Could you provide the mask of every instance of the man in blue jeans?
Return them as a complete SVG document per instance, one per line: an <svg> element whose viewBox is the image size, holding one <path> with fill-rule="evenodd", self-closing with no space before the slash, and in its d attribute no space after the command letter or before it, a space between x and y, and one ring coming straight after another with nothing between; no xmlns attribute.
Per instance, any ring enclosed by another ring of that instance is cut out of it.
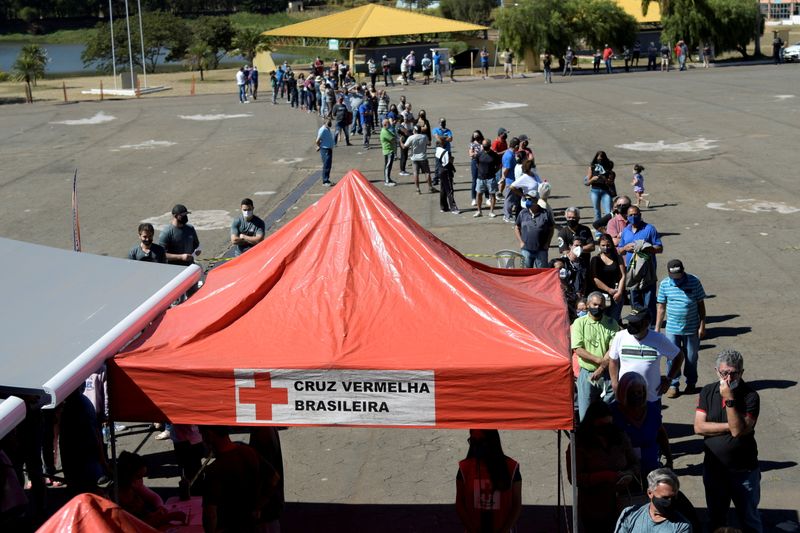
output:
<svg viewBox="0 0 800 533"><path fill-rule="evenodd" d="M609 360L606 356L610 344L619 328L616 320L604 311L605 303L603 293L596 291L587 296L587 314L576 319L571 326L571 347L577 357L580 368L577 384L579 420L582 420L587 409L591 402L602 398L608 400L612 399L610 378L607 371Z"/></svg>
<svg viewBox="0 0 800 533"><path fill-rule="evenodd" d="M703 480L710 524L709 532L728 525L727 517L731 502L733 502L741 529L747 533L761 533L763 528L758 508L760 500L760 474L757 445L754 435L755 427L760 411L760 399L758 393L743 380L743 355L737 351L727 349L718 354L716 362L717 379L703 388L699 395L694 422L694 433L704 436Z"/></svg>
<svg viewBox="0 0 800 533"><path fill-rule="evenodd" d="M548 250L554 231L554 222L548 210L546 202L540 199L538 191L530 190L523 199L523 208L518 215L515 224L515 233L520 244L525 268L547 268L548 258Z"/></svg>
<svg viewBox="0 0 800 533"><path fill-rule="evenodd" d="M694 392L697 381L697 365L700 339L705 336L705 325L706 313L704 301L706 297L702 284L696 276L686 273L682 261L674 259L667 264L668 276L661 281L658 289L655 331L661 331L664 318L666 318L666 335L673 343L682 348L686 357L683 371L686 377L686 393ZM669 398L678 397L680 385L680 371L665 395Z"/></svg>
<svg viewBox="0 0 800 533"><path fill-rule="evenodd" d="M316 150L320 152L322 163L322 182L323 186L332 186L333 184L330 180L330 175L332 164L332 154L334 146L334 140L333 135L330 129L332 125L332 121L329 117L318 131L316 139Z"/></svg>

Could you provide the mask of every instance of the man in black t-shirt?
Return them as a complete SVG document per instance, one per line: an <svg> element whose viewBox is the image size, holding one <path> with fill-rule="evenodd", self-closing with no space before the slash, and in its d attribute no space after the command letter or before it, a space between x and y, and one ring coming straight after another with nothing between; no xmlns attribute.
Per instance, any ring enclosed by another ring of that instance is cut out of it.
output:
<svg viewBox="0 0 800 533"><path fill-rule="evenodd" d="M148 223L141 223L138 228L140 243L133 247L129 253L128 258L132 260L147 262L163 263L167 262L165 249L160 245L153 242L154 228L152 224Z"/></svg>
<svg viewBox="0 0 800 533"><path fill-rule="evenodd" d="M743 369L743 356L736 350L724 350L717 356L716 367L719 381L705 386L700 393L694 423L695 433L704 436L704 474L703 478L712 531L727 525L727 515L732 500L740 523L745 532L763 532L758 508L760 497L760 475L757 446L754 435L754 430L759 414L760 402L758 393L742 380Z"/></svg>

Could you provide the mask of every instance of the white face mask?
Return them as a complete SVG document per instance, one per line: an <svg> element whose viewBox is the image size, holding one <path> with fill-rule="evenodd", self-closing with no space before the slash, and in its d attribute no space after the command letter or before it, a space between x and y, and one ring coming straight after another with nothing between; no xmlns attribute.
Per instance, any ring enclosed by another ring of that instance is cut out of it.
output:
<svg viewBox="0 0 800 533"><path fill-rule="evenodd" d="M251 210L242 210L242 213L245 218L245 219L249 220L252 216L253 215L253 211Z"/></svg>

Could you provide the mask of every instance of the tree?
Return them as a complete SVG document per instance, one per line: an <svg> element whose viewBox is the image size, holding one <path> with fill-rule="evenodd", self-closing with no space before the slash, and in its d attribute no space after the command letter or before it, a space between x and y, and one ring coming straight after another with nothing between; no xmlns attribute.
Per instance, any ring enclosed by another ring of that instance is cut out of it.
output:
<svg viewBox="0 0 800 533"><path fill-rule="evenodd" d="M714 44L717 53L730 50L735 50L741 53L743 57L747 57L746 47L753 37L753 31L760 17L758 5L750 0L709 0L711 9L714 15L714 23L711 28L711 39Z"/></svg>
<svg viewBox="0 0 800 533"><path fill-rule="evenodd" d="M492 18L492 11L497 5L496 0L441 0L440 5L441 12L443 16L450 19L464 21L482 25L486 25L490 23Z"/></svg>
<svg viewBox="0 0 800 533"><path fill-rule="evenodd" d="M638 32L638 24L635 18L627 13L617 3L606 0L573 0L575 30L591 48L597 49L609 44L616 49L620 49L624 46L632 45Z"/></svg>
<svg viewBox="0 0 800 533"><path fill-rule="evenodd" d="M22 47L21 51L12 67L12 72L15 80L25 82L25 94L27 103L33 103L32 88L32 82L34 86L37 79L43 77L48 59L46 50L35 44L30 44Z"/></svg>
<svg viewBox="0 0 800 533"><path fill-rule="evenodd" d="M133 63L140 67L146 62L149 70L154 72L163 52L168 51L165 59L170 61L182 58L189 44L190 28L182 19L170 13L157 12L143 12L142 21L144 37L144 60L140 57L141 53L140 34L135 24L131 29L131 48L133 55ZM112 49L109 23L99 23L94 33L88 40L81 56L84 65L89 66L93 64L101 71L108 72L112 70ZM114 46L117 66L129 64L127 30L124 22L118 21L114 26Z"/></svg>
<svg viewBox="0 0 800 533"><path fill-rule="evenodd" d="M197 40L205 43L211 51L211 68L216 69L222 56L233 49L233 40L236 35L236 32L228 18L204 16L197 19L194 24L195 36Z"/></svg>
<svg viewBox="0 0 800 533"><path fill-rule="evenodd" d="M269 39L258 30L250 28L246 28L237 32L232 42L233 50L230 52L235 55L240 55L246 58L247 62L252 65L253 60L258 52L270 50L269 43Z"/></svg>
<svg viewBox="0 0 800 533"><path fill-rule="evenodd" d="M711 29L714 24L714 15L706 0L670 0L670 13L662 18L663 29L661 38L662 42L674 43L683 39L691 50L711 37Z"/></svg>
<svg viewBox="0 0 800 533"><path fill-rule="evenodd" d="M546 50L561 56L568 46L582 40L597 47L607 43L616 46L627 45L634 41L637 30L637 22L612 0L519 0L514 7L499 8L494 11L495 25L500 31L500 46L509 48L521 54L530 49L536 57Z"/></svg>
<svg viewBox="0 0 800 533"><path fill-rule="evenodd" d="M184 56L184 63L188 66L190 70L199 70L201 81L204 81L204 70L207 70L210 62L211 51L206 43L199 41L195 41L188 48Z"/></svg>

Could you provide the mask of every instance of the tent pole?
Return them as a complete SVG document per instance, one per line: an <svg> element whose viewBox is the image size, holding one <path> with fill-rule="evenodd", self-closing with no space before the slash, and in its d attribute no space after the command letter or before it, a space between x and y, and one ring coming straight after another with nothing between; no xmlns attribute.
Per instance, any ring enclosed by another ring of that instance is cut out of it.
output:
<svg viewBox="0 0 800 533"><path fill-rule="evenodd" d="M573 533L579 533L578 514L578 499L576 453L575 433L574 429L570 431L570 453L571 471L573 472L572 495L572 517L573 527L572 529Z"/></svg>
<svg viewBox="0 0 800 533"><path fill-rule="evenodd" d="M561 499L562 493L562 485L561 487L562 479L561 454L562 446L562 437L561 430L557 430L557 499L556 516L557 532L561 533L561 511L562 503Z"/></svg>
<svg viewBox="0 0 800 533"><path fill-rule="evenodd" d="M115 503L119 502L118 468L117 465L116 441L115 428L115 421L109 418L108 422L109 432L109 437L111 449L112 472L113 486L112 499Z"/></svg>
<svg viewBox="0 0 800 533"><path fill-rule="evenodd" d="M356 68L354 60L355 58L355 39L350 41L349 61L349 65L356 79Z"/></svg>

